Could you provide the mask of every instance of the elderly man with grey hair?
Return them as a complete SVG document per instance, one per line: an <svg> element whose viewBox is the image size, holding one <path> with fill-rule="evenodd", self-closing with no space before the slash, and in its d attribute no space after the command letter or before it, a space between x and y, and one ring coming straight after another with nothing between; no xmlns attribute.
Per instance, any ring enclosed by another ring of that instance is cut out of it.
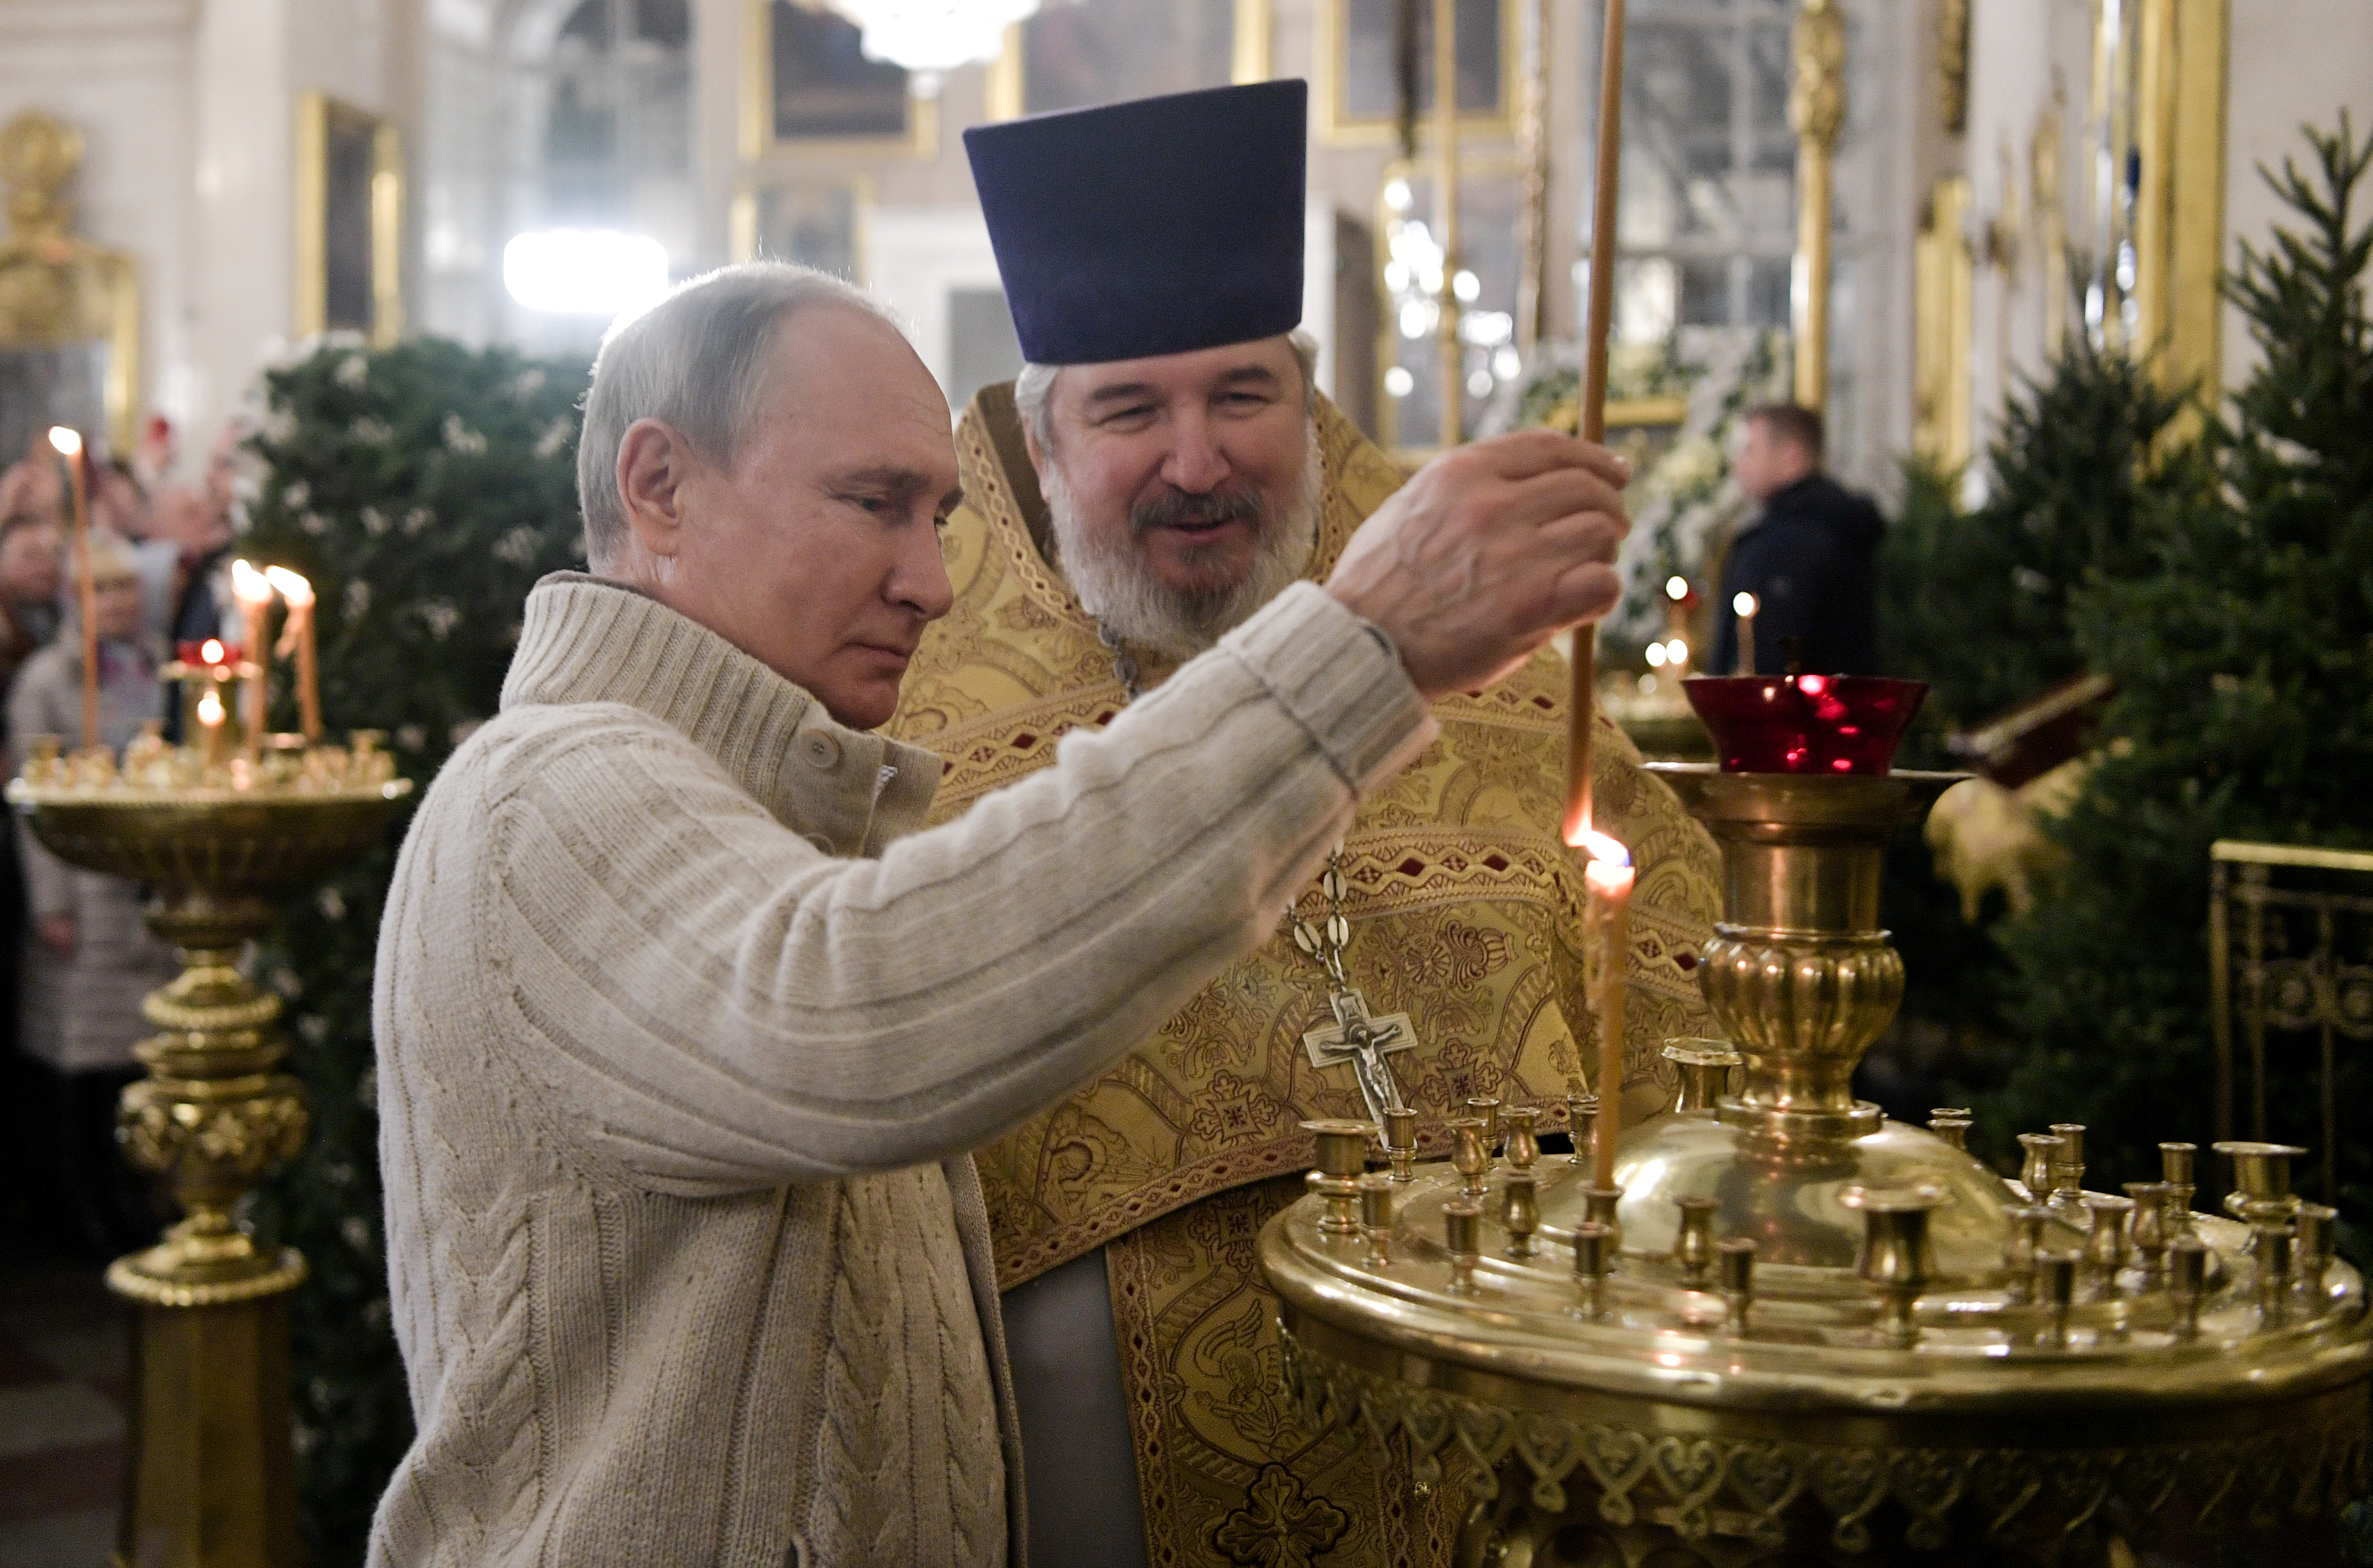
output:
<svg viewBox="0 0 2373 1568"><path fill-rule="evenodd" d="M946 402L904 337L862 294L806 269L754 263L699 278L606 339L588 394L580 470L591 574L559 573L533 589L500 708L433 781L403 847L383 922L374 1000L392 1303L419 1431L377 1512L374 1564L999 1564L1021 1560L1021 1469L982 1196L967 1152L1097 1072L1276 921L1353 809L1429 739L1428 696L1490 682L1560 628L1610 606L1622 517L1605 453L1554 434L1508 439L1458 485L1418 486L1374 521L1327 584L1292 587L1104 733L1067 741L1058 765L943 827L919 831L941 769L931 754L878 737L922 628L952 603L938 531L960 497Z"/></svg>

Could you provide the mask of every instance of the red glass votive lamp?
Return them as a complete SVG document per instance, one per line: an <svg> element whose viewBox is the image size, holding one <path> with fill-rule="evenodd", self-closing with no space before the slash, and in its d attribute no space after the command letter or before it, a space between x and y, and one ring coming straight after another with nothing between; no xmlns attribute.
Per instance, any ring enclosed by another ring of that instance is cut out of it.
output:
<svg viewBox="0 0 2373 1568"><path fill-rule="evenodd" d="M1788 676L1697 677L1682 683L1689 701L1712 735L1724 772L1883 775L1888 772L1897 743L1922 705L1928 688L1924 683L1885 677L1806 674Z"/></svg>

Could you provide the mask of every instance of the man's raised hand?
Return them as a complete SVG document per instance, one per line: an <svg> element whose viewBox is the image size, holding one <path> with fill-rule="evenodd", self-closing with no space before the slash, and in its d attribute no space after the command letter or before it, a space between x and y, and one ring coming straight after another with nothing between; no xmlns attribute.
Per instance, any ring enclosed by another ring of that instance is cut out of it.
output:
<svg viewBox="0 0 2373 1568"><path fill-rule="evenodd" d="M1464 446L1432 460L1360 527L1326 585L1327 592L1391 636L1416 686L1429 699L1488 685L1516 668L1556 632L1607 614L1621 595L1613 562L1631 524L1620 498L1630 468L1605 448L1537 428Z"/></svg>

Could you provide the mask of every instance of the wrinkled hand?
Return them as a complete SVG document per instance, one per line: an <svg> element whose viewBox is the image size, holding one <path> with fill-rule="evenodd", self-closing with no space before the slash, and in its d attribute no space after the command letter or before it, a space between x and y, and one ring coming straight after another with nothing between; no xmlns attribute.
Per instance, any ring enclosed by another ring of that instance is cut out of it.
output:
<svg viewBox="0 0 2373 1568"><path fill-rule="evenodd" d="M60 956L72 957L76 944L77 931L76 917L70 914L41 916L36 924L36 933L42 945Z"/></svg>
<svg viewBox="0 0 2373 1568"><path fill-rule="evenodd" d="M1558 631L1603 615L1616 605L1621 591L1612 562L1630 524L1620 498L1629 466L1605 448L1537 428L1461 447L1429 462L1358 530L1327 584L1327 591L1392 637L1413 682L1428 699L1487 686L1513 671Z"/></svg>

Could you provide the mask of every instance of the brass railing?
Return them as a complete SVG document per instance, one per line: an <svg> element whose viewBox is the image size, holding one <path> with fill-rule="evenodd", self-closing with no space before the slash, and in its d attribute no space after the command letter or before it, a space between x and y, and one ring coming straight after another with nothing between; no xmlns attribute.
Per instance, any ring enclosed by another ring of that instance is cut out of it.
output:
<svg viewBox="0 0 2373 1568"><path fill-rule="evenodd" d="M2269 1052L2289 1042L2312 1046L2319 1085L2323 1202L2334 1202L2338 1188L2338 1073L2343 1042L2373 1042L2373 854L2220 839L2211 848L2210 941L2216 1137L2221 1141L2243 1135L2237 1129L2237 1047L2246 1053L2250 1079L2248 1139L2269 1139Z"/></svg>

